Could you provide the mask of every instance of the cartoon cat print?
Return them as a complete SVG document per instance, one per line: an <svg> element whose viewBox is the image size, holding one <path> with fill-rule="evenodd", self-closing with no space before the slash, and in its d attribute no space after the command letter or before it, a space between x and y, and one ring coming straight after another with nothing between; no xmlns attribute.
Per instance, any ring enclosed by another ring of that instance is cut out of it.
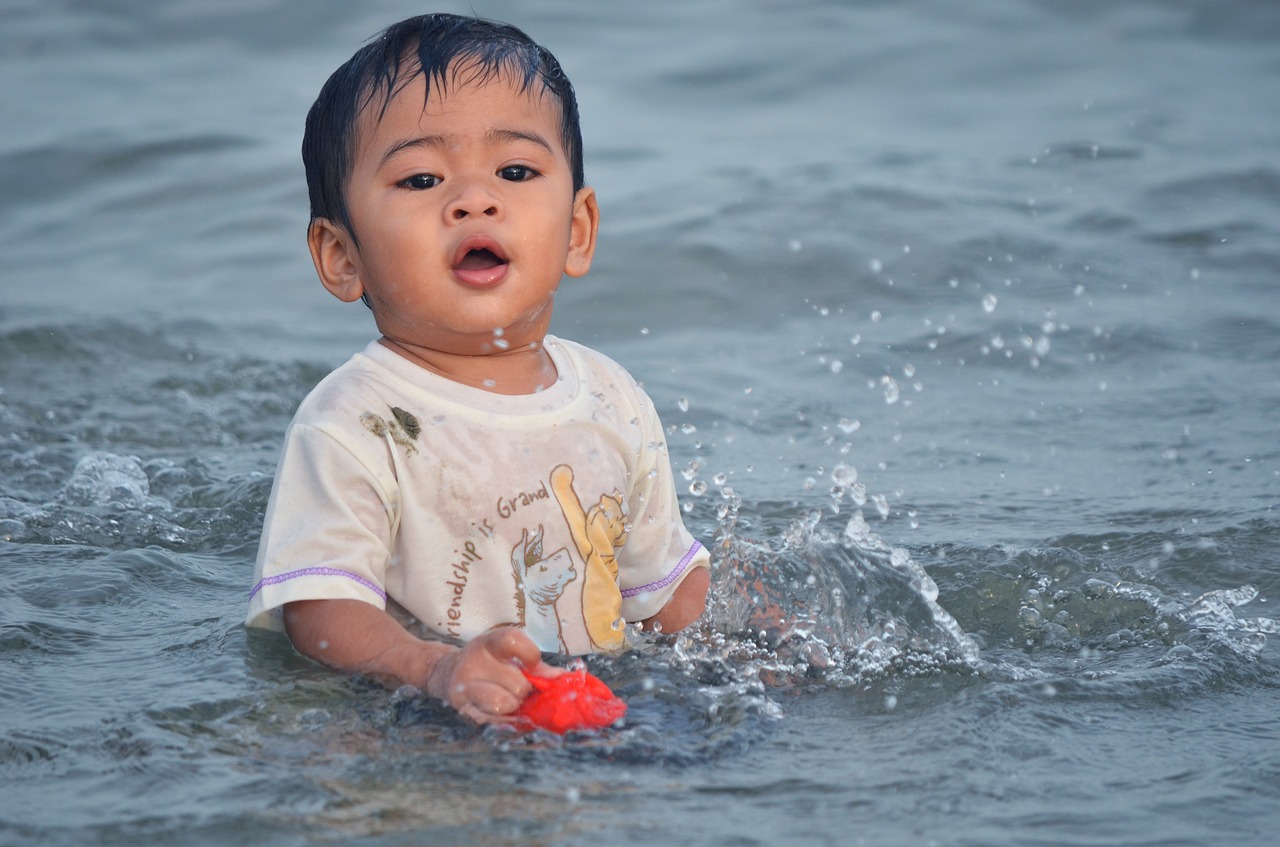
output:
<svg viewBox="0 0 1280 847"><path fill-rule="evenodd" d="M609 651L621 648L625 640L622 624L621 599L615 550L624 544L627 531L626 515L620 492L602 496L590 509L584 509L573 488L574 472L568 465L558 465L552 470L550 478L554 494L564 514L569 530L584 564L583 611L589 637L597 649Z"/></svg>

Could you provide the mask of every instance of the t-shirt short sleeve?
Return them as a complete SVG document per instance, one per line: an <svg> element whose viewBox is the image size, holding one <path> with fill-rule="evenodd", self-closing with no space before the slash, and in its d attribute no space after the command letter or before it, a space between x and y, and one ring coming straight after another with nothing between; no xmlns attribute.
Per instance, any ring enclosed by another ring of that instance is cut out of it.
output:
<svg viewBox="0 0 1280 847"><path fill-rule="evenodd" d="M642 435L642 444L629 498L631 529L625 544L618 554L620 562L619 575L623 618L632 622L652 617L664 607L685 577L696 568L709 566L709 553L688 531L683 523L665 438L659 418L652 402L628 375L622 376L633 395Z"/></svg>
<svg viewBox="0 0 1280 847"><path fill-rule="evenodd" d="M296 423L288 430L268 505L247 618L248 625L282 629L281 609L288 602L315 599L356 599L384 608L387 596L384 585L396 515L395 481L386 471L356 452L342 433ZM379 447L375 438L366 440Z"/></svg>

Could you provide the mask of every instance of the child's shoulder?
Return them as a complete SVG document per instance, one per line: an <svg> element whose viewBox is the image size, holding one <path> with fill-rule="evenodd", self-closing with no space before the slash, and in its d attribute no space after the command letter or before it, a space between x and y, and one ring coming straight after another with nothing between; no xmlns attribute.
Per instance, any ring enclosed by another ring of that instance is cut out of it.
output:
<svg viewBox="0 0 1280 847"><path fill-rule="evenodd" d="M575 341L548 335L545 342L550 346L559 346L576 366L584 370L586 378L597 381L607 379L611 381L619 381L629 390L639 390L638 383L624 367L611 358L595 349Z"/></svg>
<svg viewBox="0 0 1280 847"><path fill-rule="evenodd" d="M569 359L586 391L606 404L619 403L621 408L629 409L635 420L648 421L655 419L656 413L653 402L643 387L628 370L607 355L580 343L548 336L547 342L558 346L564 356Z"/></svg>
<svg viewBox="0 0 1280 847"><path fill-rule="evenodd" d="M398 373L396 356L376 342L372 342L363 350L356 353L320 380L304 398L298 408L295 420L314 423L337 417L350 417L346 414L354 409L361 409L405 390L403 374Z"/></svg>

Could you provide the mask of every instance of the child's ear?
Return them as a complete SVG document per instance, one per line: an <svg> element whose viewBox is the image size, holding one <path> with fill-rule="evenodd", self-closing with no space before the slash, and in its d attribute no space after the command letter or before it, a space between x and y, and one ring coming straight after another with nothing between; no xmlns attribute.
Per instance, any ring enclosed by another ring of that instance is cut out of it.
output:
<svg viewBox="0 0 1280 847"><path fill-rule="evenodd" d="M586 185L576 193L574 203L570 234L569 251L566 259L565 274L571 277L579 277L585 275L589 270L595 250L599 219L599 209L594 189Z"/></svg>
<svg viewBox="0 0 1280 847"><path fill-rule="evenodd" d="M308 243L313 262L324 287L343 302L353 302L365 294L360 272L358 250L346 229L325 218L314 219L308 230Z"/></svg>

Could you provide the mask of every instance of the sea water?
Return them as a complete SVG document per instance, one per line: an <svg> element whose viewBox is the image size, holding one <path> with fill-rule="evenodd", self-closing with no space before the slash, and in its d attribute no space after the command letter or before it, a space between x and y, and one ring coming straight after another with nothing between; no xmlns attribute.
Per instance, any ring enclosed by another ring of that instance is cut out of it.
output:
<svg viewBox="0 0 1280 847"><path fill-rule="evenodd" d="M304 112L327 74L386 23L428 9L408 2L8 2L0 10L0 516L0 843L7 844L1101 844L1271 844L1280 823L1279 653L1280 499L1280 7L1268 0L781 2L754 0L601 4L483 0L439 6L514 21L557 52L580 91L589 175L603 206L602 242L592 274L562 286L554 330L614 356L644 382L664 418L688 523L716 554L708 615L682 635L634 636L630 653L590 663L631 705L625 723L603 734L559 740L475 729L413 690L392 691L332 673L297 655L283 638L242 628L257 538L283 431L300 397L374 333L368 310L325 295L305 256L306 197L297 152Z"/></svg>

